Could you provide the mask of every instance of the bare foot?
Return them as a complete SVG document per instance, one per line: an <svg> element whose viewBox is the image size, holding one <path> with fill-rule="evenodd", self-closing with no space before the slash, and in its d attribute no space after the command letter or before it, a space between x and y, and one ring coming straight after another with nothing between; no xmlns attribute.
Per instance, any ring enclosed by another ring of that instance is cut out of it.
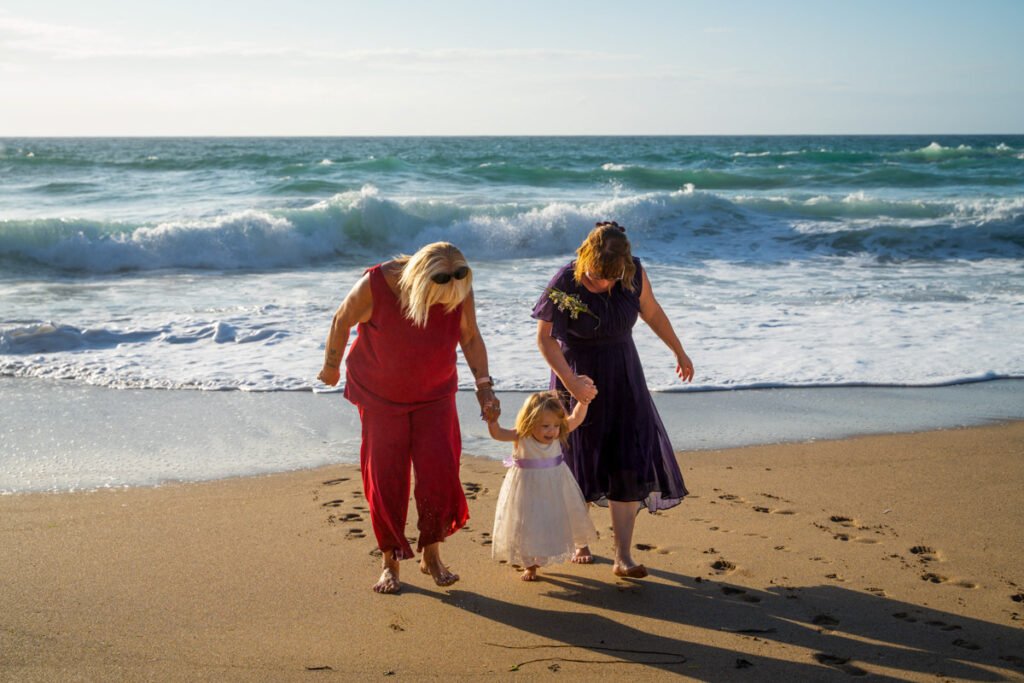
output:
<svg viewBox="0 0 1024 683"><path fill-rule="evenodd" d="M441 560L437 542L423 548L423 555L421 560L420 567L422 573L431 575L436 585L443 587L449 586L458 581L460 577L448 569Z"/></svg>
<svg viewBox="0 0 1024 683"><path fill-rule="evenodd" d="M572 563L581 564L589 564L593 563L594 559L588 546L582 546L584 547L577 548L571 560Z"/></svg>
<svg viewBox="0 0 1024 683"><path fill-rule="evenodd" d="M628 566L624 564L615 563L612 568L613 574L619 577L638 578L643 578L649 575L646 567L642 564L637 564L632 566Z"/></svg>
<svg viewBox="0 0 1024 683"><path fill-rule="evenodd" d="M526 568L523 572L521 576L521 580L530 582L535 581L537 577L537 573L538 565L534 565Z"/></svg>
<svg viewBox="0 0 1024 683"><path fill-rule="evenodd" d="M384 552L382 555L382 561L383 571L377 583L373 585L373 590L378 593L387 594L394 594L400 592L401 586L399 579L399 562L394 557L393 552Z"/></svg>

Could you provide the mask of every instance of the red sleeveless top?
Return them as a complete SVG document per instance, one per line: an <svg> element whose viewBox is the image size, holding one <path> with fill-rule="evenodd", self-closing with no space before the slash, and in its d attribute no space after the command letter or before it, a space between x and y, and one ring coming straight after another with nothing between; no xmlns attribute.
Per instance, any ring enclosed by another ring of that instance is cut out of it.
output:
<svg viewBox="0 0 1024 683"><path fill-rule="evenodd" d="M405 412L452 395L457 391L456 348L461 336L462 303L450 313L445 313L443 305L435 305L430 308L426 327L417 327L403 314L400 301L387 283L380 264L368 270L373 304L370 320L357 326L357 336L350 349L346 361L346 383L344 394L347 399L359 406Z"/></svg>

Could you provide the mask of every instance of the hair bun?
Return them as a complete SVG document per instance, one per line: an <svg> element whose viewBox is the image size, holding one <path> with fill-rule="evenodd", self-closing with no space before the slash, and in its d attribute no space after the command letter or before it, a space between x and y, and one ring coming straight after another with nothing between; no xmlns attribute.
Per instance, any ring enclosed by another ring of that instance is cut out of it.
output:
<svg viewBox="0 0 1024 683"><path fill-rule="evenodd" d="M620 225L615 221L600 221L595 224L595 227L600 228L602 227L611 228L620 232L624 234L626 232L626 228Z"/></svg>

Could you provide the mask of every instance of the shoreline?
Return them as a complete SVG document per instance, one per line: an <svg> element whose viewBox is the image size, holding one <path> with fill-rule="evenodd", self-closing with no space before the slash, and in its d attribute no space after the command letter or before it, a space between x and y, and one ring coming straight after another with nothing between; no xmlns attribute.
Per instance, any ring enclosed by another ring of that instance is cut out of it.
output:
<svg viewBox="0 0 1024 683"><path fill-rule="evenodd" d="M865 673L889 680L1024 680L1024 539L1019 532L1024 486L1024 421L992 426L679 453L691 496L670 512L638 518L634 556L652 571L643 582L611 576L608 512L591 509L602 539L594 545L596 564L542 567L539 583L528 584L489 557L488 540L504 468L496 461L467 455L461 469L471 513L470 524L447 540L443 557L463 579L446 590L435 586L410 562L402 563L402 594L379 596L369 589L380 568L355 465L343 464L271 475L57 495L34 493L0 497L0 530L6 552L0 554L0 680L308 680L313 676L341 680L395 675L415 679L489 679L555 674L576 681L599 675L697 680L842 680ZM411 506L407 535L415 535L415 506Z"/></svg>
<svg viewBox="0 0 1024 683"><path fill-rule="evenodd" d="M0 494L149 486L285 472L358 461L360 430L356 409L339 394L172 391L114 389L27 378L0 378L0 392L5 404L4 430L0 430ZM717 392L654 392L654 399L676 451L692 452L724 448L848 438L873 434L911 433L1024 420L1024 380L994 380L989 382L925 388L869 387L758 389ZM471 392L457 393L464 452L498 461L505 456L506 446L490 439L477 415L478 408ZM526 392L499 392L507 418L516 412Z"/></svg>

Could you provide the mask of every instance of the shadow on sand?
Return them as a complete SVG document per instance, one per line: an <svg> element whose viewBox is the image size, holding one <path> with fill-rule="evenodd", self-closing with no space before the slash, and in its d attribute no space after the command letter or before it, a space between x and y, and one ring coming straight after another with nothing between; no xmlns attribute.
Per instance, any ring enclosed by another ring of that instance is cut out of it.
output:
<svg viewBox="0 0 1024 683"><path fill-rule="evenodd" d="M524 606L454 588L442 600L480 616L560 644L529 645L529 638L512 643L488 642L488 646L507 650L509 669L538 673L546 667L554 671L584 666L600 676L599 662L631 663L706 680L812 680L867 676L866 664L890 670L870 674L877 680L901 680L903 675L940 676L976 681L997 681L1024 673L1024 630L960 616L833 585L773 588L763 591L651 569L652 580L609 582L575 574L543 573L543 579L550 587L546 597L573 603L572 611ZM677 631L674 625L734 633L750 641L741 652L660 635ZM756 656L759 639L794 648L788 658ZM643 629L627 626L587 608L634 615L650 624Z"/></svg>

